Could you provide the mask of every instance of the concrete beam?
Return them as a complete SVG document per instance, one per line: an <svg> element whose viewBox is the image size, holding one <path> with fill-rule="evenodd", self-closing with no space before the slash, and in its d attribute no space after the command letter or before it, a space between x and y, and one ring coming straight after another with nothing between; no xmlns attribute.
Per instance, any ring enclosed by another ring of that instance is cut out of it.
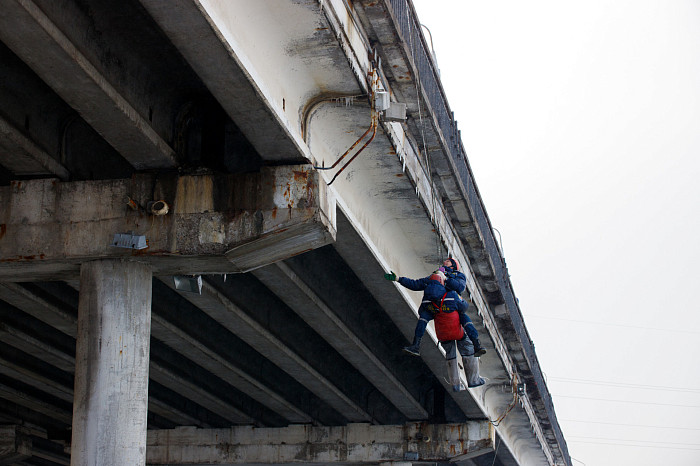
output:
<svg viewBox="0 0 700 466"><path fill-rule="evenodd" d="M354 422L371 420L371 416L350 399L337 387L278 339L253 319L204 279L201 295L187 292L179 292L182 296L241 339L280 368L296 379L303 385L350 421ZM162 280L167 285L174 290L174 285L171 280Z"/></svg>
<svg viewBox="0 0 700 466"><path fill-rule="evenodd" d="M34 411L40 413L48 418L58 421L67 425L71 425L71 417L72 413L68 410L57 407L51 403L26 393L13 387L0 383L0 398L6 400Z"/></svg>
<svg viewBox="0 0 700 466"><path fill-rule="evenodd" d="M409 342L413 337L416 323L418 318L417 311L408 309L411 297L405 289L377 277L381 277L390 268L369 237L360 227L353 226L353 220L348 218L349 212L343 212L338 217L337 224L339 229L337 240L334 246L339 254L353 270L363 270L358 276L373 296L382 306ZM478 418L483 417L483 412L475 402L468 391L453 393L451 386L447 380L444 353L436 343L434 332L430 326L421 346L421 357L463 412L470 418ZM415 304L415 310L419 305Z"/></svg>
<svg viewBox="0 0 700 466"><path fill-rule="evenodd" d="M77 321L75 315L60 307L53 303L51 303L21 285L16 283L5 282L0 284L0 299L5 302L44 322L62 332L75 338L76 334Z"/></svg>
<svg viewBox="0 0 700 466"><path fill-rule="evenodd" d="M381 393L409 419L414 420L427 419L428 413L422 406L371 351L304 282L285 262L279 262L252 272L256 277L279 297L314 329L361 373L376 386Z"/></svg>
<svg viewBox="0 0 700 466"><path fill-rule="evenodd" d="M0 374L17 379L21 379L25 383L45 393L47 393L61 400L72 403L74 398L73 387L66 386L48 377L33 370L22 366L16 362L0 358ZM198 419L180 411L173 407L167 405L158 399L150 395L148 410L163 418L180 425L199 425L203 427L207 427L206 425L202 425Z"/></svg>
<svg viewBox="0 0 700 466"><path fill-rule="evenodd" d="M296 425L284 428L272 428L256 429L245 427L205 430L189 428L181 428L170 430L152 430L148 432L147 464L249 464L253 463L270 464L359 464L401 461L424 461L437 462L483 454L493 451L493 431L487 421L471 421L464 424L431 425L416 423L380 426L365 424L353 424L337 427L317 427Z"/></svg>
<svg viewBox="0 0 700 466"><path fill-rule="evenodd" d="M16 281L70 279L77 275L81 263L102 258L134 258L150 264L156 274L244 272L324 245L334 240L334 206L325 194L325 184L319 182L317 172L308 165L265 167L259 173L215 176L138 175L131 179L74 182L63 183L50 179L11 182L10 186L0 188L0 205L9 206L0 213L0 281ZM139 250L114 247L114 234L129 232L147 237L147 248ZM155 200L164 200L170 207L168 214L157 216L149 214L145 207ZM134 209L129 208L127 201L133 200Z"/></svg>
<svg viewBox="0 0 700 466"><path fill-rule="evenodd" d="M47 302L20 285L13 283L1 283L0 288L0 299L44 322L60 330L67 335L77 339L77 317ZM75 358L46 342L41 341L6 323L0 323L0 341L37 357L68 373L75 373ZM201 400L201 404L214 412L223 413L235 413L230 420L245 423L251 422L249 418L222 400L191 384L183 385L182 379L152 360L149 365L150 377L156 382L183 396L190 396L194 399ZM6 363L0 369L0 373L18 373L25 377L25 382L64 401L73 402L73 388L65 387L43 376L14 363ZM208 426L195 417L153 396L149 396L149 410L161 417L177 424L188 425ZM79 285L72 283L77 290Z"/></svg>
<svg viewBox="0 0 700 466"><path fill-rule="evenodd" d="M46 14L32 0L10 0L3 3L3 14L0 18L0 39L69 104L112 146L137 169L174 167L176 163L174 151L156 132L149 123L111 84L108 77L103 75L80 51L80 47L72 42Z"/></svg>
<svg viewBox="0 0 700 466"><path fill-rule="evenodd" d="M74 357L46 342L34 337L15 327L5 322L0 322L0 341L29 354L37 357L61 370L71 373L74 371L75 360Z"/></svg>
<svg viewBox="0 0 700 466"><path fill-rule="evenodd" d="M37 175L52 175L64 180L68 179L71 173L58 161L52 157L33 142L18 129L3 117L0 115L0 164L18 176Z"/></svg>
<svg viewBox="0 0 700 466"><path fill-rule="evenodd" d="M0 427L0 464L12 464L29 458L32 454L32 441L28 434L21 426L15 425L4 425Z"/></svg>
<svg viewBox="0 0 700 466"><path fill-rule="evenodd" d="M229 115L241 129L263 159L279 161L299 161L305 157L301 143L289 130L284 122L287 117L279 112L277 105L273 104L251 77L251 70L246 69L237 51L225 38L203 6L201 0L140 0L140 2L186 59Z"/></svg>
<svg viewBox="0 0 700 466"><path fill-rule="evenodd" d="M189 399L197 401L196 403L227 420L233 424L255 424L254 420L249 416L222 399L204 390L196 383L182 377L161 365L151 363L149 367L149 374L151 379L173 390Z"/></svg>
<svg viewBox="0 0 700 466"><path fill-rule="evenodd" d="M186 356L205 369L218 376L223 380L264 405L268 406L271 410L293 423L309 423L313 421L311 417L297 408L291 403L256 379L234 365L226 359L209 348L202 342L190 336L187 332L157 315L152 314L152 335L176 351Z"/></svg>

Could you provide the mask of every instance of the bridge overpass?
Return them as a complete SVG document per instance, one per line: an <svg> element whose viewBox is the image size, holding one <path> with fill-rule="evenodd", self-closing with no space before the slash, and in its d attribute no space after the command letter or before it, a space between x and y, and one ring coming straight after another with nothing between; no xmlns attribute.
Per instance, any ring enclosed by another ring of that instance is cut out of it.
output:
<svg viewBox="0 0 700 466"><path fill-rule="evenodd" d="M463 148L461 138L410 0L2 0L0 12L0 440L2 464L356 464L571 465L570 459L543 376ZM454 393L446 379L444 355L430 326L418 359L400 351L412 338L420 296L382 278L389 269L408 277L424 277L450 254L463 263L474 304L470 312L489 351L480 360L485 386Z"/></svg>

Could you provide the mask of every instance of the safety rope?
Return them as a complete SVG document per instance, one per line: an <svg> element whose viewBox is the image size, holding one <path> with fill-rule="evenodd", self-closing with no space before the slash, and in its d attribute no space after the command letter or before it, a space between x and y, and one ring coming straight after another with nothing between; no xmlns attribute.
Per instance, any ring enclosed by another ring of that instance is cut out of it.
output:
<svg viewBox="0 0 700 466"><path fill-rule="evenodd" d="M423 88L420 84L420 71L417 63L415 45L416 39L414 36L416 30L417 34L421 34L420 29L413 29L413 22L408 20L410 48L412 56L416 65L415 69L417 74L414 80L415 85L419 119L421 136L426 164L426 169L428 176L430 186L432 214L432 219L436 229L436 256L440 258L440 264L444 261L443 249L440 244L441 235L440 226L440 222L437 216L437 202L435 194L435 188L430 160L430 155L427 147L424 124L422 116L420 92Z"/></svg>

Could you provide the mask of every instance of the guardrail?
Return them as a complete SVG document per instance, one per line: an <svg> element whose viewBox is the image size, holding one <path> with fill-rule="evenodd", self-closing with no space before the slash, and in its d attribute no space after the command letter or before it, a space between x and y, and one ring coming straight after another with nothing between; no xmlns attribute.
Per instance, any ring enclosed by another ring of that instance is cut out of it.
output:
<svg viewBox="0 0 700 466"><path fill-rule="evenodd" d="M437 67L430 54L413 6L410 0L387 0L402 39L408 44L415 68L418 72L419 84L436 119L438 127L447 142L447 154L453 161L466 192L466 196L476 223L483 237L484 245L493 265L496 277L513 325L519 337L549 419L553 427L554 434L566 464L570 466L571 461L566 442L556 419L552 399L545 382L533 345L523 321L523 317L513 290L504 259L497 245L492 227L477 187L461 140L461 136L438 76Z"/></svg>

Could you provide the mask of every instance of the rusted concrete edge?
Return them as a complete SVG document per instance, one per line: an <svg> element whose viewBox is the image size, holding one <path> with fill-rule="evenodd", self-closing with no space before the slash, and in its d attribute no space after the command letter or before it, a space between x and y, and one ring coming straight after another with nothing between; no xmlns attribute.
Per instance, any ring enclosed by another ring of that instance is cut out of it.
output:
<svg viewBox="0 0 700 466"><path fill-rule="evenodd" d="M8 207L0 213L0 281L57 280L76 275L81 263L101 258L123 258L151 263L156 274L236 273L268 264L332 242L335 237L335 201L325 193L326 185L319 182L318 173L309 165L264 167L259 173L240 175L138 175L130 179L69 182L47 179L12 182L10 186L0 188L0 203ZM113 236L118 233L145 236L147 248L142 249L116 247ZM147 205L160 199L169 205L168 213L155 216Z"/></svg>
<svg viewBox="0 0 700 466"><path fill-rule="evenodd" d="M200 429L188 427L165 430L152 430L148 432L147 449L147 464L247 464L251 463L274 464L312 463L323 464L360 464L390 461L439 461L461 460L490 453L494 446L494 430L487 421L470 421L464 424L439 424L413 423L381 426L364 423L353 423L346 426L318 427L307 425L296 425L280 428L235 427L224 429Z"/></svg>

